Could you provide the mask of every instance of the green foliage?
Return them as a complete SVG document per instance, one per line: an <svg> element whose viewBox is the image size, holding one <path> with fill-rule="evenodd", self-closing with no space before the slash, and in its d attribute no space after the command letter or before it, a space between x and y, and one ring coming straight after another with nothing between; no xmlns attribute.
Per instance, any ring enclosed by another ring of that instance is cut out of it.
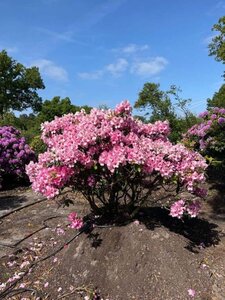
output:
<svg viewBox="0 0 225 300"><path fill-rule="evenodd" d="M160 90L160 85L158 84L147 82L139 94L139 99L134 103L134 108L140 109L146 111L145 118L147 122L154 122L158 120L165 121L163 120L168 120L170 124L171 129L170 140L176 142L181 139L182 133L184 132L191 126L197 122L197 118L188 110L188 104L192 101L189 99L182 99L178 94L182 91L174 85L171 86L169 91L163 92L165 91ZM176 112L177 109L181 110L183 117L178 116ZM142 119L144 117L138 117Z"/></svg>
<svg viewBox="0 0 225 300"><path fill-rule="evenodd" d="M219 33L218 35L213 38L211 43L209 45L209 55L211 56L215 56L215 58L217 61L221 61L224 65L225 63L225 16L224 16L219 19L218 23L213 26L212 30L214 31L218 31ZM223 76L225 77L225 71Z"/></svg>
<svg viewBox="0 0 225 300"><path fill-rule="evenodd" d="M40 134L40 122L34 114L21 114L20 116L16 117L14 113L10 112L9 113L5 113L0 120L0 126L10 125L20 130L21 134L25 137L28 143L29 144L34 137L39 134Z"/></svg>
<svg viewBox="0 0 225 300"><path fill-rule="evenodd" d="M139 94L139 98L138 99L135 103L134 108L143 109L150 108L151 110L151 121L162 120L168 119L169 118L174 115L174 110L171 103L170 99L166 93L160 90L159 89L160 85L158 84L146 82L142 90ZM146 116L150 113L148 112L147 111Z"/></svg>
<svg viewBox="0 0 225 300"><path fill-rule="evenodd" d="M37 67L26 68L21 64L17 62L7 55L7 53L4 49L0 54L0 114L1 116L5 113L11 110L16 110L21 111L27 108L31 107L35 111L39 110L41 103L41 99L37 93L37 89L44 89L45 87L41 78L39 71Z"/></svg>
<svg viewBox="0 0 225 300"><path fill-rule="evenodd" d="M52 100L48 100L44 101L37 117L40 123L53 120L55 116L61 117L65 114L72 113L79 111L83 108L85 111L89 113L91 109L91 107L85 106L76 106L72 104L71 103L70 98L67 97L61 100L59 96L55 96Z"/></svg>
<svg viewBox="0 0 225 300"><path fill-rule="evenodd" d="M44 153L47 149L46 145L42 140L40 136L41 135L38 135L34 137L30 143L31 149L37 154Z"/></svg>
<svg viewBox="0 0 225 300"><path fill-rule="evenodd" d="M214 107L221 107L225 108L225 84L223 84L220 88L218 92L215 92L211 100L209 97L207 100L207 108L210 109Z"/></svg>
<svg viewBox="0 0 225 300"><path fill-rule="evenodd" d="M110 108L106 105L108 104L100 104L98 107L98 109L104 110L108 110Z"/></svg>

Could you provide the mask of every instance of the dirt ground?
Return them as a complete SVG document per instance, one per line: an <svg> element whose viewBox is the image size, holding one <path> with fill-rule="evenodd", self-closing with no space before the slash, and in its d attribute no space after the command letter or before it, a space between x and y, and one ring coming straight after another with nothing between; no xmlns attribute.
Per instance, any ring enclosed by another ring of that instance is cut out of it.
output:
<svg viewBox="0 0 225 300"><path fill-rule="evenodd" d="M157 208L143 208L136 219L116 226L106 225L86 226L83 233L69 227L67 217L70 212L75 211L82 217L89 214L89 209L83 198L79 195L67 194L67 198L74 202L68 206L66 205L60 207L56 202L47 200L35 194L28 188L17 188L0 192L0 299L48 299L52 300L65 299L144 300L175 300L182 299L225 300L225 183L213 181L209 183L209 195L199 218L182 221L169 217L167 211Z"/></svg>

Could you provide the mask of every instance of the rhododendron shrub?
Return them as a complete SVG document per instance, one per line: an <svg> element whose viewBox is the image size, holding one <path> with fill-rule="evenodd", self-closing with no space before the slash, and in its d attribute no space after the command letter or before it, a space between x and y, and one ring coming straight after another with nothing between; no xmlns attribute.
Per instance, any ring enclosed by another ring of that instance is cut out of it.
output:
<svg viewBox="0 0 225 300"><path fill-rule="evenodd" d="M209 111L205 111L198 116L201 118L201 123L193 126L188 131L184 136L183 140L184 144L193 149L199 151L203 155L211 162L215 164L218 163L225 163L225 108L218 108L216 107Z"/></svg>
<svg viewBox="0 0 225 300"><path fill-rule="evenodd" d="M35 160L35 156L34 152L30 149L29 145L26 143L25 138L20 136L20 132L12 126L4 126L0 128L0 181L4 180L5 177L9 175L11 176L22 177L27 174L25 172L25 167L31 160Z"/></svg>
<svg viewBox="0 0 225 300"><path fill-rule="evenodd" d="M204 179L204 171L207 165L201 155L186 148L182 144L174 145L168 140L169 126L167 122L158 121L154 124L145 124L131 116L132 109L128 101L124 101L113 110L92 109L89 115L83 111L57 118L51 122L45 122L42 126L42 138L48 148L46 152L39 155L39 159L37 163L32 162L28 165L27 170L33 189L49 198L56 197L64 187L71 187L83 194L88 201L93 211L97 212L102 211L118 212L118 209L126 207L131 209L151 200L152 192L165 182L174 182L179 186L194 194L199 194L200 186ZM183 210L184 214L189 212L188 208L193 203L188 203Z"/></svg>

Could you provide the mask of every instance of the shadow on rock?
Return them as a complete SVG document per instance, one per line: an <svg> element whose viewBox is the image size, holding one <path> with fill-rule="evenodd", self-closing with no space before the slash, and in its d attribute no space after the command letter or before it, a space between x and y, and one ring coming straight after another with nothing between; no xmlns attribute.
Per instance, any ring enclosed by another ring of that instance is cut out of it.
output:
<svg viewBox="0 0 225 300"><path fill-rule="evenodd" d="M147 229L152 230L156 229L158 227L164 227L177 234L184 236L188 241L186 248L187 249L192 252L198 253L200 249L216 245L220 242L220 232L217 224L211 223L205 219L195 218L189 218L187 217L182 220L176 218L170 217L168 210L158 207L148 207L146 208L141 208L138 213L134 219L122 218L116 220L111 220L104 218L100 218L94 222L100 227L115 226L125 226L132 222L136 220L145 225ZM101 242L97 243L97 247L101 245Z"/></svg>
<svg viewBox="0 0 225 300"><path fill-rule="evenodd" d="M11 209L20 207L22 204L28 200L24 197L20 196L12 196L0 195L0 211L3 210Z"/></svg>
<svg viewBox="0 0 225 300"><path fill-rule="evenodd" d="M225 184L224 182L216 181L212 181L211 184L210 190L213 191L213 196L208 202L211 207L212 207L213 213L212 218L217 219L221 219L225 220Z"/></svg>
<svg viewBox="0 0 225 300"><path fill-rule="evenodd" d="M1 191L6 191L4 192L11 191L15 191L15 189L25 189L30 186L30 182L27 177L23 178L16 178L12 176L4 176L2 183L1 181L2 188L1 186Z"/></svg>
<svg viewBox="0 0 225 300"><path fill-rule="evenodd" d="M91 242L91 246L94 248L96 248L100 246L102 242L102 239L98 236L101 236L97 233L95 233L89 232L87 238L88 236L88 238Z"/></svg>
<svg viewBox="0 0 225 300"><path fill-rule="evenodd" d="M141 222L145 224L146 228L153 230L157 227L163 226L169 229L169 230L185 237L188 241L186 248L192 252L198 252L200 249L212 246L218 244L220 240L220 232L218 229L218 225L211 223L204 219L196 218L189 218L187 217L182 220L175 218L171 217L166 209L156 207L154 208L145 208L140 212L142 216L138 218Z"/></svg>

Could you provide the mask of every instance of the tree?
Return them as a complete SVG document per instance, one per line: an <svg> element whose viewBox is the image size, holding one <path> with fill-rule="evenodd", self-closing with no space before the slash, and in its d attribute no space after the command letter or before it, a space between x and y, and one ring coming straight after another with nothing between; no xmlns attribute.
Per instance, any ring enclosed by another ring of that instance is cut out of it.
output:
<svg viewBox="0 0 225 300"><path fill-rule="evenodd" d="M215 58L217 61L221 61L224 65L225 63L225 16L224 16L220 18L217 24L214 24L214 25L212 29L214 31L218 31L219 33L218 35L213 38L211 43L209 45L209 55L211 56L215 56ZM223 76L225 77L225 71Z"/></svg>
<svg viewBox="0 0 225 300"><path fill-rule="evenodd" d="M41 103L41 97L39 97L37 93L37 89L44 89L45 87L37 67L27 68L20 63L17 62L8 56L7 52L4 50L0 52L0 113L1 117L5 112L12 110L16 110L21 111L27 108L31 107L35 111L39 110Z"/></svg>
<svg viewBox="0 0 225 300"><path fill-rule="evenodd" d="M163 120L170 119L175 117L175 113L170 98L169 98L167 93L160 90L160 85L158 84L146 82L142 90L139 94L139 98L138 99L135 103L134 108L143 109L149 108L151 110L151 114L150 121L153 122L159 120ZM148 116L150 113L148 112L144 115Z"/></svg>
<svg viewBox="0 0 225 300"><path fill-rule="evenodd" d="M225 108L225 84L223 84L220 88L218 92L215 92L211 100L209 97L207 100L207 108L210 109L214 107L221 107Z"/></svg>
<svg viewBox="0 0 225 300"><path fill-rule="evenodd" d="M78 106L71 104L71 101L69 97L62 99L61 100L59 96L56 96L51 99L53 100L46 100L43 102L38 114L37 118L38 118L40 123L47 121L52 121L56 115L57 116L60 117L66 114L70 113L74 113L81 110L83 108L86 112L90 112L91 108L87 106Z"/></svg>
<svg viewBox="0 0 225 300"><path fill-rule="evenodd" d="M154 122L158 120L165 121L163 120L168 120L170 124L171 130L170 137L171 141L175 142L181 138L181 134L187 130L191 126L196 122L196 117L192 114L188 108L188 104L190 103L191 99L182 99L180 96L181 89L178 88L173 84L168 91L164 91L160 90L160 85L158 84L147 82L139 94L139 99L135 102L134 107L135 108L147 111L145 114L145 117L150 116L147 121L150 122ZM177 109L181 110L183 116L179 117L175 110Z"/></svg>

